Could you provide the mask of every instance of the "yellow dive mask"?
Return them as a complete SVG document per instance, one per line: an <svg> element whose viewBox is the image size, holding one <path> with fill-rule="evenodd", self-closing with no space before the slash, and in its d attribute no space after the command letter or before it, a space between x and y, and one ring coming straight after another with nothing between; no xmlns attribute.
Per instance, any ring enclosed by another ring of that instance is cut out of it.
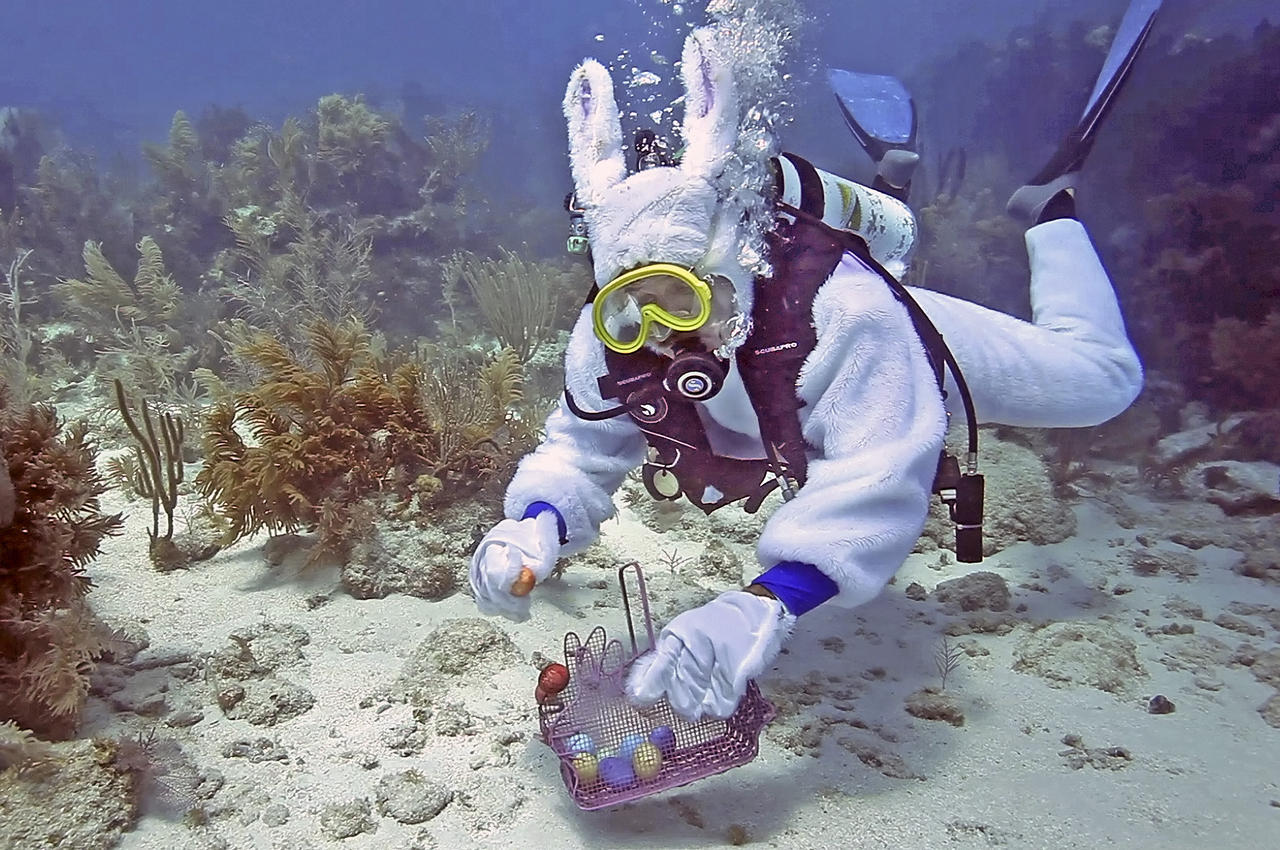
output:
<svg viewBox="0 0 1280 850"><path fill-rule="evenodd" d="M639 350L650 337L658 341L664 340L673 332L687 333L701 329L712 315L712 293L710 284L683 267L668 263L653 263L625 272L601 288L593 303L593 323L596 334L606 347L618 353L629 354Z"/></svg>

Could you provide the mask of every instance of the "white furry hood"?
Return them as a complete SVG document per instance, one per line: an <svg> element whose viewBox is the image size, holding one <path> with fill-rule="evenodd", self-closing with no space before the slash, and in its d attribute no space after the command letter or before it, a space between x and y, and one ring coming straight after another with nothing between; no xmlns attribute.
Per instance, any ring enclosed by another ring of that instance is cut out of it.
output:
<svg viewBox="0 0 1280 850"><path fill-rule="evenodd" d="M697 274L717 273L732 280L740 309L750 312L752 274L737 261L743 234L724 204L719 179L735 147L739 110L730 64L719 57L713 40L707 30L695 30L687 37L682 57L682 77L686 90L684 128L685 151L679 166L654 168L628 176L619 113L609 72L596 60L586 59L571 75L563 104L568 127L570 160L578 203L584 207L596 283L602 286L624 271L649 262L669 262L693 268Z"/></svg>

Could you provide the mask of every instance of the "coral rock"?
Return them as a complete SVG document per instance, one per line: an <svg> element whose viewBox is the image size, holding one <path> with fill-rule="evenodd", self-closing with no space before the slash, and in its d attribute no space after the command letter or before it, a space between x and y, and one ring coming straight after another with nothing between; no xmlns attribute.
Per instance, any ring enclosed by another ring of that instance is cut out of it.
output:
<svg viewBox="0 0 1280 850"><path fill-rule="evenodd" d="M990 571L978 571L952 580L941 582L935 587L934 597L950 613L983 611L1008 611L1011 599L1011 594L1003 577Z"/></svg>
<svg viewBox="0 0 1280 850"><path fill-rule="evenodd" d="M504 668L520 663L522 657L514 642L504 631L484 618L460 618L446 621L419 644L405 665L404 670L389 690L389 698L407 700L414 705L428 705L437 701L456 685L458 677L465 677L467 684L472 684Z"/></svg>
<svg viewBox="0 0 1280 850"><path fill-rule="evenodd" d="M1081 684L1118 694L1128 690L1134 680L1147 675L1137 658L1135 642L1110 626L1084 623L1055 623L1035 631L1023 639L1015 649L1013 670L1043 676L1052 687L1063 688Z"/></svg>
<svg viewBox="0 0 1280 850"><path fill-rule="evenodd" d="M75 741L53 746L53 758L44 769L26 772L11 770L0 772L0 848L72 847L82 850L103 850L117 846L124 831L130 829L137 816L131 777L112 767L112 754L108 745L87 741Z"/></svg>
<svg viewBox="0 0 1280 850"><path fill-rule="evenodd" d="M413 769L385 776L379 781L376 791L376 805L379 813L405 824L419 824L436 817L453 799L454 794L452 790Z"/></svg>

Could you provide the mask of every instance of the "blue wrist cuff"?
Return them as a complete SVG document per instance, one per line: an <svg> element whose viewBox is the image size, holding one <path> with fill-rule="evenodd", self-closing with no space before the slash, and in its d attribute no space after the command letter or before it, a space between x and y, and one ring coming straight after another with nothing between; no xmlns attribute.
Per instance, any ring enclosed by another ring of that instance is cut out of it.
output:
<svg viewBox="0 0 1280 850"><path fill-rule="evenodd" d="M755 579L753 583L766 588L773 593L788 611L796 616L804 614L838 594L839 586L815 566L807 563L794 561L782 561Z"/></svg>
<svg viewBox="0 0 1280 850"><path fill-rule="evenodd" d="M556 519L560 545L568 543L567 532L567 524L561 513L550 503L543 501L536 501L529 504L520 519L527 519L536 517L541 514L548 511L554 514Z"/></svg>

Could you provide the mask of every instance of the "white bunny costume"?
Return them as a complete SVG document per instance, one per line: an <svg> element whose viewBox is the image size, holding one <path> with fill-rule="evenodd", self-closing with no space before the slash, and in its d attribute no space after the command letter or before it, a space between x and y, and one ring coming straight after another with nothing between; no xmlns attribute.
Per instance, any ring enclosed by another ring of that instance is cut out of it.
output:
<svg viewBox="0 0 1280 850"><path fill-rule="evenodd" d="M833 583L834 604L852 608L875 597L906 558L923 528L948 414L915 326L881 278L847 255L818 292L812 314L817 339L796 384L803 435L812 449L806 484L768 519L757 552L766 569L784 561L811 565ZM686 93L685 154L680 164L627 175L619 117L608 72L588 59L570 77L564 104L577 199L585 208L596 281L603 285L626 269L649 262L670 262L729 277L742 310L750 314L752 274L738 262L744 235L717 182L734 147L739 115L729 64L719 61L707 31L695 30L685 43L682 72ZM1124 411L1140 390L1143 371L1128 340L1109 280L1080 222L1062 219L1034 227L1025 234L1031 262L1033 324L932 291L910 291L949 344L968 383L980 421L1034 426L1081 426L1102 422ZM748 680L771 664L795 619L777 600L734 590L671 621L658 641L657 651L637 664L630 683L633 697L649 701L664 695L686 716L731 714ZM645 456L645 437L627 416L590 422L573 415L563 400L546 422L546 440L521 462L505 496L506 524L551 507L561 521L562 555L579 551L596 538L600 523L614 513L612 493ZM600 397L596 379L608 369L587 308L577 320L566 355L566 385L581 407L599 411L613 405ZM724 390L707 404L709 415L725 428L759 440L759 429L733 371ZM546 562L540 546L530 542L531 561ZM482 610L501 608L478 591ZM960 397L950 386L947 403ZM473 578L486 565L473 563Z"/></svg>

